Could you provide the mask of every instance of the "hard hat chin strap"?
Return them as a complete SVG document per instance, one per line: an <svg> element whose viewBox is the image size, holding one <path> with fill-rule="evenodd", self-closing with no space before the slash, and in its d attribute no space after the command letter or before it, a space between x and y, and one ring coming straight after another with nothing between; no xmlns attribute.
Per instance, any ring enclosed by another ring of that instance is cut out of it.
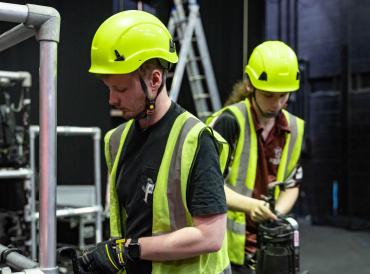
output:
<svg viewBox="0 0 370 274"><path fill-rule="evenodd" d="M146 84L140 74L139 75L139 79L142 90L145 96L145 106L144 110L137 114L134 118L136 120L147 118L154 113L155 107L155 102L158 95L154 98L152 99L149 98L148 93L148 89Z"/></svg>
<svg viewBox="0 0 370 274"><path fill-rule="evenodd" d="M162 73L162 82L155 97L156 98L149 98L148 89L148 88L145 82L139 73L139 78L140 84L142 88L143 92L145 96L145 109L136 116L135 119L137 120L145 118L147 118L153 114L155 110L155 106L156 100L157 98L164 86L164 78Z"/></svg>
<svg viewBox="0 0 370 274"><path fill-rule="evenodd" d="M140 72L143 67L143 66L140 67L137 72L138 72L139 79L142 90L145 96L145 106L144 110L137 115L134 119L138 120L144 118L149 119L150 116L154 114L155 108L156 100L164 87L166 79L166 72L169 68L170 67L170 63L159 58L155 60L157 60L159 65L162 67L161 83L159 87L156 95L154 98L150 98L147 85L142 77Z"/></svg>

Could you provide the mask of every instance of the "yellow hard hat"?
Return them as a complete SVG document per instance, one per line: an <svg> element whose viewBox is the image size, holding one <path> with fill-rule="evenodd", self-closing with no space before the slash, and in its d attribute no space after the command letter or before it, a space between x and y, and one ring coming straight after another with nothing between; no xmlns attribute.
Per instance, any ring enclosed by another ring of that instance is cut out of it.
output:
<svg viewBox="0 0 370 274"><path fill-rule="evenodd" d="M257 89L270 92L291 92L299 90L299 72L297 56L293 50L286 44L280 41L267 41L255 47L250 57L248 64L245 69L246 72L253 86Z"/></svg>
<svg viewBox="0 0 370 274"><path fill-rule="evenodd" d="M153 58L158 58L166 61L170 63L177 63L178 58L173 40L168 30L158 18L146 12L137 10L130 10L117 13L110 17L102 23L96 32L93 39L91 49L91 66L88 72L99 74L126 74L136 70L146 61Z"/></svg>

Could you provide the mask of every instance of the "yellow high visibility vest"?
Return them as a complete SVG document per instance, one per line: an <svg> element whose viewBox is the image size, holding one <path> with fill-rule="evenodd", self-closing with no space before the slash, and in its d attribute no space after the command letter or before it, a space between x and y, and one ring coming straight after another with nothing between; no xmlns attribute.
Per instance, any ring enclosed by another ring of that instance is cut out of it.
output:
<svg viewBox="0 0 370 274"><path fill-rule="evenodd" d="M247 99L238 103L225 107L211 116L207 121L208 125L214 123L219 116L226 110L230 111L235 117L239 128L239 135L233 157L228 178L226 182L231 189L243 195L251 197L254 187L256 175L258 151L257 137L252 115L249 99ZM296 166L300 156L304 130L304 121L284 110L283 113L288 122L290 133L286 133L286 139L278 169L277 176L277 181L281 182L286 180L292 172ZM244 254L246 223L245 213L236 211L228 211L227 233L229 246L228 251L230 261L236 264L244 265ZM275 195L276 199L279 193L277 188Z"/></svg>
<svg viewBox="0 0 370 274"><path fill-rule="evenodd" d="M169 135L158 174L156 184L153 195L153 212L152 235L159 235L172 232L185 227L193 226L192 218L187 208L186 195L187 183L198 148L199 136L205 130L215 137L219 145L221 171L223 171L226 167L229 151L227 143L218 133L214 132L197 118L188 112L184 112L176 118ZM119 204L116 189L116 177L118 164L129 130L133 123L133 119L119 127L108 132L105 137L105 154L110 176L110 221L111 237L123 238L122 229L125 223L125 215L124 208ZM231 273L230 264L227 253L227 238L226 236L222 248L217 252L210 253L183 260L160 262L152 262L152 273L161 274L184 273Z"/></svg>

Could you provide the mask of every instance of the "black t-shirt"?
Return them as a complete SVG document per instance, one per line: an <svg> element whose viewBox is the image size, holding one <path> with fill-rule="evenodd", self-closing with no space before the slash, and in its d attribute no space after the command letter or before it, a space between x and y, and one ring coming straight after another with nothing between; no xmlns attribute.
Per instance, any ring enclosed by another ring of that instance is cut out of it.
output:
<svg viewBox="0 0 370 274"><path fill-rule="evenodd" d="M234 155L233 154L236 148L237 140L239 136L240 129L238 124L236 118L230 111L226 110L221 114L215 122L213 126L213 129L220 133L223 138L228 142L230 149L230 155ZM224 175L226 177L228 174L229 169L227 169ZM230 164L229 162L228 167Z"/></svg>
<svg viewBox="0 0 370 274"><path fill-rule="evenodd" d="M118 195L119 202L124 206L127 214L125 238L137 238L152 235L152 220L153 216L152 211L153 193L158 172L171 128L176 118L186 110L173 102L171 107L161 120L146 130L142 130L136 121L129 131L119 162L116 188ZM219 167L218 149L215 141L210 135L205 132L201 135L199 149L191 172L187 188L187 205L192 216L198 216L225 213L227 209L225 196L223 188L223 177ZM127 273L151 273L151 261L141 261L135 264L127 262Z"/></svg>

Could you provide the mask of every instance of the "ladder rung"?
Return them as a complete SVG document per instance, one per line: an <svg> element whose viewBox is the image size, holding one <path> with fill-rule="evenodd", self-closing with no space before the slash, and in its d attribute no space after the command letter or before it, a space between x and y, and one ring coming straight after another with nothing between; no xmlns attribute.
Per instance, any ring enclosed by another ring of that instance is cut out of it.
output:
<svg viewBox="0 0 370 274"><path fill-rule="evenodd" d="M173 41L175 42L179 42L180 43L180 47L183 42L183 38L178 36L174 36L176 37L173 37ZM197 42L197 39L194 37L192 37L191 40L193 42Z"/></svg>
<svg viewBox="0 0 370 274"><path fill-rule="evenodd" d="M194 62L202 60L201 59L201 57L199 56L197 56L193 58L188 58L187 61L190 62Z"/></svg>
<svg viewBox="0 0 370 274"><path fill-rule="evenodd" d="M205 78L205 76L203 75L197 75L189 77L189 81L193 81L204 80Z"/></svg>
<svg viewBox="0 0 370 274"><path fill-rule="evenodd" d="M182 18L184 19L180 19L174 20L175 25L179 25L183 23L185 23L189 20L186 18Z"/></svg>
<svg viewBox="0 0 370 274"><path fill-rule="evenodd" d="M205 93L201 93L196 95L195 95L192 97L196 100L201 99L205 99L209 98L209 94Z"/></svg>

